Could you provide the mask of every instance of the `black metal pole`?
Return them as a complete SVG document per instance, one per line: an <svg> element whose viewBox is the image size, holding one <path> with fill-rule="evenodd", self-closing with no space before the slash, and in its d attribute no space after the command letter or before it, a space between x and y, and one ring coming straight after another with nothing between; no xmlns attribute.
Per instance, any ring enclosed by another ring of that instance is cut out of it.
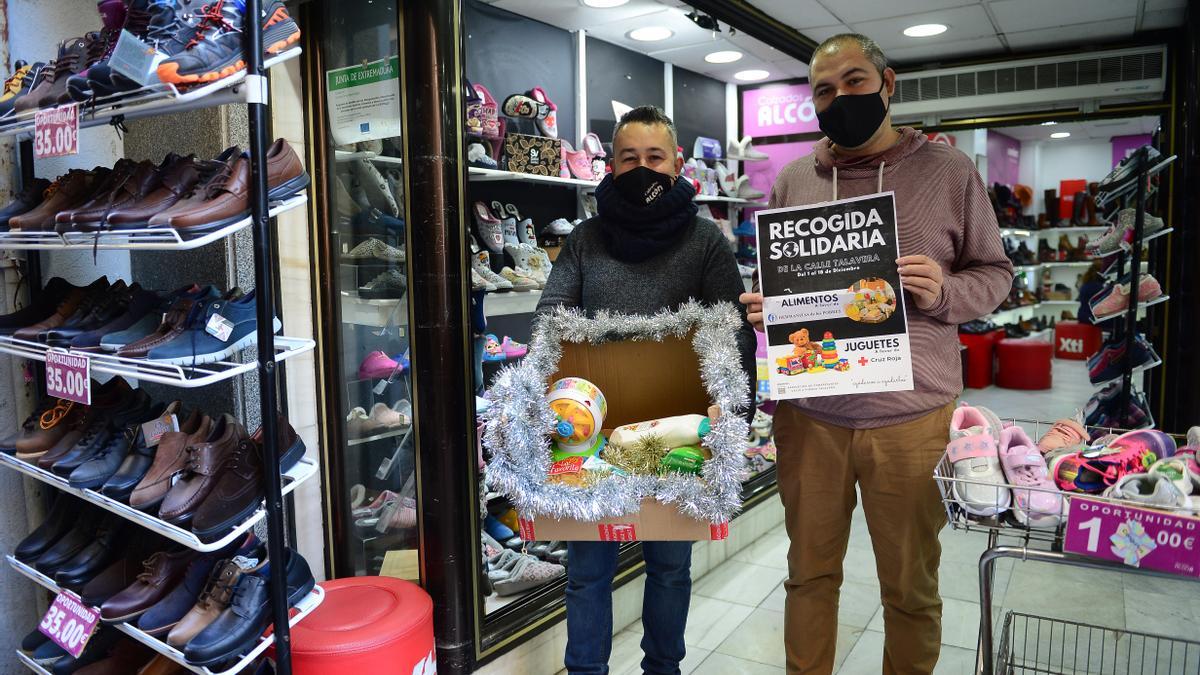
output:
<svg viewBox="0 0 1200 675"><path fill-rule="evenodd" d="M261 0L246 0L244 28L247 71L245 86L247 92L251 176L250 195L257 302L258 361L264 470L270 566L270 596L274 629L276 672L283 675L291 675L291 653L285 551L285 531L278 456L277 402L278 398L273 328L276 292L272 263L270 220L268 214L266 156L269 143L267 114L268 86L262 59Z"/></svg>
<svg viewBox="0 0 1200 675"><path fill-rule="evenodd" d="M1129 306L1127 310L1125 328L1125 346L1122 381L1117 420L1119 425L1123 426L1124 417L1127 413L1129 403L1132 397L1133 351L1137 335L1139 292L1141 265L1142 240L1144 228L1144 213L1146 197L1146 173L1149 157L1145 147L1138 151L1138 171L1136 191L1136 197L1134 201L1135 223L1131 251Z"/></svg>

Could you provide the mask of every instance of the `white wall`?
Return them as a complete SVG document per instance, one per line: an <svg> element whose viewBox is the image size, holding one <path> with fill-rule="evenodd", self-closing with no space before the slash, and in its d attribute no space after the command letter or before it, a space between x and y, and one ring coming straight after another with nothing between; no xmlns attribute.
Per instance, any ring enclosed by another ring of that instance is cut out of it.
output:
<svg viewBox="0 0 1200 675"><path fill-rule="evenodd" d="M1082 179L1093 182L1102 180L1112 168L1112 144L1106 140L1052 140L1037 142L1027 142L1023 144L1020 176L1023 183L1033 186L1035 197L1035 214L1044 212L1043 191L1049 189L1058 189L1061 179Z"/></svg>
<svg viewBox="0 0 1200 675"><path fill-rule="evenodd" d="M955 147L966 154L976 165L985 184L988 184L986 155L987 157L987 129L975 129L958 132L950 132L949 135L955 138Z"/></svg>

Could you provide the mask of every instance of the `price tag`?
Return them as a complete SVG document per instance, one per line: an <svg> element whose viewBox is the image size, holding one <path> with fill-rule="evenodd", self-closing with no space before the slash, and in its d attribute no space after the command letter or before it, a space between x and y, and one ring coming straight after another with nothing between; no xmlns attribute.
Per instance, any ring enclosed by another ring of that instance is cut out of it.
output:
<svg viewBox="0 0 1200 675"><path fill-rule="evenodd" d="M231 321L219 314L214 313L210 318L206 326L206 332L212 335L222 341L227 341L232 333L235 326Z"/></svg>
<svg viewBox="0 0 1200 675"><path fill-rule="evenodd" d="M66 651L74 658L79 657L99 624L99 615L92 609L83 604L79 597L69 591L61 591L53 602L39 625L39 630L57 645Z"/></svg>
<svg viewBox="0 0 1200 675"><path fill-rule="evenodd" d="M1073 496L1070 500L1067 529L1064 541L1064 551L1091 557L1120 562L1126 565L1200 578L1200 518L1175 515L1161 511L1122 505Z"/></svg>
<svg viewBox="0 0 1200 675"><path fill-rule="evenodd" d="M167 57L128 31L123 29L109 59L109 68L142 86L157 82L157 77L153 76L159 63Z"/></svg>
<svg viewBox="0 0 1200 675"><path fill-rule="evenodd" d="M156 447L164 435L169 432L179 432L179 427L177 418L174 414L166 413L161 417L151 421L142 424L142 433L147 448Z"/></svg>
<svg viewBox="0 0 1200 675"><path fill-rule="evenodd" d="M86 355L54 351L46 353L46 392L48 396L65 399L86 405L91 405L90 357Z"/></svg>
<svg viewBox="0 0 1200 675"><path fill-rule="evenodd" d="M35 158L47 158L78 154L79 117L78 116L78 103L72 103L67 105L36 111L34 121L34 150Z"/></svg>

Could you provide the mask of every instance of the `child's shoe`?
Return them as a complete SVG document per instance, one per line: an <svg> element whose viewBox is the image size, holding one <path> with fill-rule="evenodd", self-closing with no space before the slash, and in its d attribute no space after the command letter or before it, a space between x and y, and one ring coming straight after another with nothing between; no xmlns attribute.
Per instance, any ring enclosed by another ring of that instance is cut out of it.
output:
<svg viewBox="0 0 1200 675"><path fill-rule="evenodd" d="M955 481L951 489L957 501L968 514L986 517L998 515L1008 509L1011 502L1011 494L1007 488L999 458L998 450L1002 425L993 412L981 407L964 406L955 409L951 422L950 433L951 440L947 447L947 455L953 466Z"/></svg>
<svg viewBox="0 0 1200 675"><path fill-rule="evenodd" d="M1026 526L1040 528L1056 528L1062 518L1063 500L1049 476L1045 459L1021 427L1013 426L1002 430L999 454L1004 473L1009 483L1014 486L1012 490L1014 503L1013 512L1019 522ZM1019 489L1023 487L1036 489Z"/></svg>

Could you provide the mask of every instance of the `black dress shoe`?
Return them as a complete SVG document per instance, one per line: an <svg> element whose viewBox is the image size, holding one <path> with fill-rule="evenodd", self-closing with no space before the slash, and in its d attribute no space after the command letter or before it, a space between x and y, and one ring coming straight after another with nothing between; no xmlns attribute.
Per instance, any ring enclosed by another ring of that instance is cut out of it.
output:
<svg viewBox="0 0 1200 675"><path fill-rule="evenodd" d="M108 514L101 522L92 541L77 554L57 569L54 578L58 585L78 592L90 581L102 572L122 555L128 531L128 524L124 519L114 514Z"/></svg>
<svg viewBox="0 0 1200 675"><path fill-rule="evenodd" d="M91 664L106 659L118 642L124 639L123 634L114 628L101 626L88 642L83 652L77 660L68 655L56 661L50 671L54 675L69 675Z"/></svg>
<svg viewBox="0 0 1200 675"><path fill-rule="evenodd" d="M21 651L31 654L44 644L50 640L43 634L37 627L23 638L20 647Z"/></svg>
<svg viewBox="0 0 1200 675"><path fill-rule="evenodd" d="M21 562L29 563L35 560L75 527L77 517L85 503L70 494L61 493L57 498L50 512L41 525L23 539L17 546L14 552L14 557Z"/></svg>
<svg viewBox="0 0 1200 675"><path fill-rule="evenodd" d="M51 331L59 328L66 329L86 323L97 312L110 305L114 298L122 296L127 290L127 286L123 280L119 280L101 292L90 293L84 301L80 303L73 313L68 316L62 323L52 329L43 330L36 333L36 340L44 343Z"/></svg>
<svg viewBox="0 0 1200 675"><path fill-rule="evenodd" d="M91 542L95 535L96 527L106 513L98 507L85 505L75 522L74 527L37 558L33 564L40 571L48 576L53 577L58 568L69 561Z"/></svg>
<svg viewBox="0 0 1200 675"><path fill-rule="evenodd" d="M188 643L184 652L186 661L192 665L205 666L219 664L239 656L253 647L270 623L272 616L267 566L260 566L258 572L244 575L235 587L231 604L210 624ZM294 606L314 588L315 582L306 560L292 548L286 548L287 595L289 606Z"/></svg>
<svg viewBox="0 0 1200 675"><path fill-rule="evenodd" d="M122 465L137 438L141 437L141 424L161 417L166 405L160 404L148 410L143 417L137 418L127 425L122 433L113 435L107 444L101 448L89 459L74 470L68 478L70 486L79 489L96 489L102 486Z"/></svg>
<svg viewBox="0 0 1200 675"><path fill-rule="evenodd" d="M0 316L0 335L7 335L18 329L36 324L55 314L59 304L69 292L77 289L65 280L59 277L53 277L45 286L41 294L37 294L36 300L23 308L12 313Z"/></svg>
<svg viewBox="0 0 1200 675"><path fill-rule="evenodd" d="M70 321L59 327L50 330L40 335L41 341L49 346L60 347L68 347L76 337L94 330L115 320L126 314L134 293L142 291L136 284L112 294L102 303L92 307L90 312L76 321Z"/></svg>
<svg viewBox="0 0 1200 675"><path fill-rule="evenodd" d="M153 463L157 446L147 447L143 431L139 426L136 437L123 461L114 474L109 477L100 490L106 496L119 501L126 502L133 490L148 472ZM175 416L178 421L182 416L182 402L176 401L166 406L157 418L169 414Z"/></svg>
<svg viewBox="0 0 1200 675"><path fill-rule="evenodd" d="M110 409L97 422L100 426L94 435L86 433L84 439L54 463L51 469L54 473L63 477L68 477L80 466L98 454L114 437L123 434L126 426L137 420L144 420L151 409L153 404L145 392L138 388L133 394Z"/></svg>

